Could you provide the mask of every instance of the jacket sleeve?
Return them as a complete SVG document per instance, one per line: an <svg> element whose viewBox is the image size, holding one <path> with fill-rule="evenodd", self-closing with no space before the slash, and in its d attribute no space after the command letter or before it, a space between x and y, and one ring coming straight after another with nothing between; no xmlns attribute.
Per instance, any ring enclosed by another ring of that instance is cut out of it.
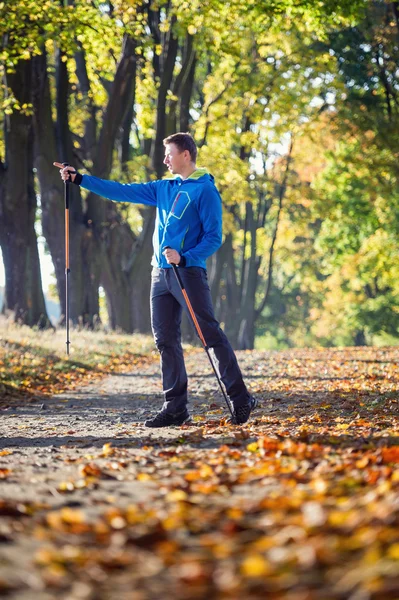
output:
<svg viewBox="0 0 399 600"><path fill-rule="evenodd" d="M156 182L123 184L118 182L100 179L94 176L83 175L80 186L98 195L111 200L156 206L157 205L156 188Z"/></svg>
<svg viewBox="0 0 399 600"><path fill-rule="evenodd" d="M215 252L222 245L222 203L220 195L215 186L211 185L206 187L201 194L198 204L198 208L202 229L202 234L199 243L193 248L187 251L182 254L185 260L185 266L189 267L198 263L198 260L205 260Z"/></svg>

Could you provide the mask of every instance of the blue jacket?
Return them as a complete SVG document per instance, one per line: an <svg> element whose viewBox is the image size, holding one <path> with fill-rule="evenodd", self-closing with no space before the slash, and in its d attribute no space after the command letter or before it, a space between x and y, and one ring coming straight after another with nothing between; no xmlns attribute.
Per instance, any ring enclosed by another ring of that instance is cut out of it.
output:
<svg viewBox="0 0 399 600"><path fill-rule="evenodd" d="M198 169L188 178L183 181L180 177L137 184L123 184L86 175L82 177L81 186L100 196L117 201L157 206L153 243L154 253L151 264L156 267L171 268L162 253L167 246L178 251L185 259L185 267L195 266L206 268L206 259L218 249L222 242L222 207L221 198L214 183L214 178L204 169Z"/></svg>

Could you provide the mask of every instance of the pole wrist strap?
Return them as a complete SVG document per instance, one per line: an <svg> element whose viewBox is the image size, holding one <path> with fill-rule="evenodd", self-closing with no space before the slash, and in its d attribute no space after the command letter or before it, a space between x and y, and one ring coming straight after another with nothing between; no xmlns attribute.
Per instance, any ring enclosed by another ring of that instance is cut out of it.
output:
<svg viewBox="0 0 399 600"><path fill-rule="evenodd" d="M70 171L71 174L75 174L75 178L73 182L71 181L72 183L76 185L80 185L82 181L82 177L84 177L79 172L75 170L76 171Z"/></svg>

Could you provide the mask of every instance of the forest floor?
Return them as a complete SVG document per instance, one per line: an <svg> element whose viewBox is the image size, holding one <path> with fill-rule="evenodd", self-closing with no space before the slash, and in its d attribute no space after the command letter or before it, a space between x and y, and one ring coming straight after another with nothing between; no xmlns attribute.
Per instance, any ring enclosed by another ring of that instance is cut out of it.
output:
<svg viewBox="0 0 399 600"><path fill-rule="evenodd" d="M156 413L162 402L157 355L144 343L130 365L107 355L103 372L90 381L75 382L76 369L88 370L85 362L68 375L66 367L60 368L63 383L52 381L51 364L58 364L56 355L47 359L48 379L35 386L34 372L46 372L44 364L32 365L36 359L30 343L3 342L0 366L18 362L20 384L0 383L0 594L15 600L79 600L242 599L262 598L296 600L380 600L399 599L399 348L360 348L237 352L246 382L260 403L249 422L241 427L226 424L227 413L205 355L200 349L187 349L187 368L190 378L190 409L194 419L193 425L156 430L144 428L144 418ZM119 372L105 374L107 364ZM45 381L52 383L46 394Z"/></svg>

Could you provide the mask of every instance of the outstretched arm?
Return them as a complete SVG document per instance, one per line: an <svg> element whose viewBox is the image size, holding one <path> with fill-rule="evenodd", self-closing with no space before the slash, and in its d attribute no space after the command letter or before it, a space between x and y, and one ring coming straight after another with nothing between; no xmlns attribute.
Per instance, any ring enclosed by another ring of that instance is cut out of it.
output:
<svg viewBox="0 0 399 600"><path fill-rule="evenodd" d="M60 168L60 173L63 181L70 181L100 196L117 201L126 202L156 206L157 202L156 195L155 182L143 183L124 184L117 182L101 179L94 176L82 175L72 166L68 166L64 167L62 163L54 162L53 165Z"/></svg>

